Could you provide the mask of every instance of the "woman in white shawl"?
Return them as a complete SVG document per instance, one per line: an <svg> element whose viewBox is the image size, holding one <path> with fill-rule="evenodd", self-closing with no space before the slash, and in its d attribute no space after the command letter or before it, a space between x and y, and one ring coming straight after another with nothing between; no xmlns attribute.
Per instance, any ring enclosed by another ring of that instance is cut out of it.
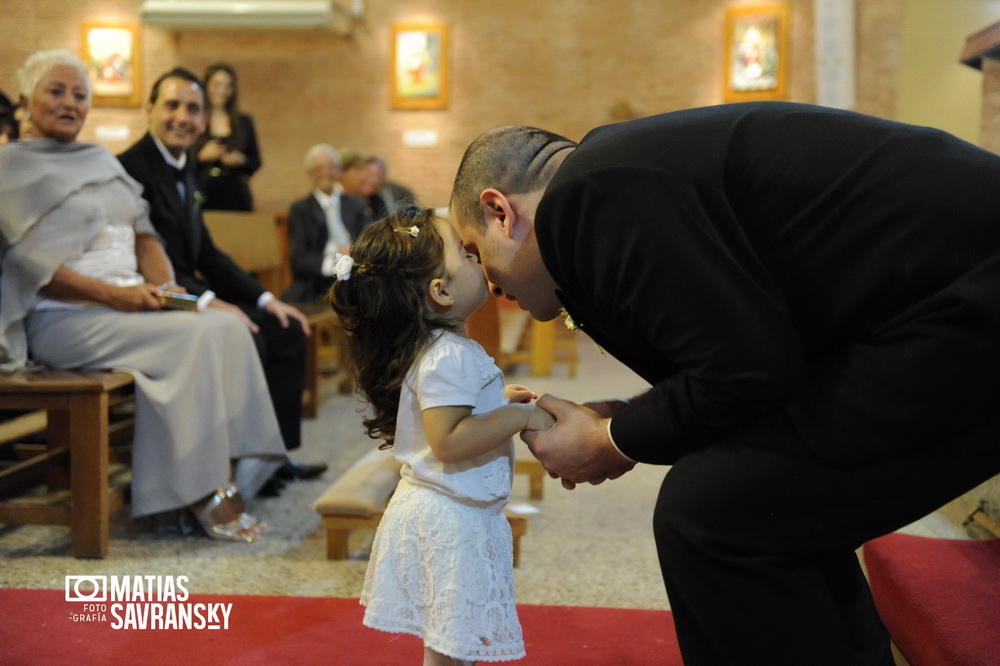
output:
<svg viewBox="0 0 1000 666"><path fill-rule="evenodd" d="M189 507L211 538L252 542L266 527L244 511L242 498L231 484L233 460L249 456L284 456L284 449L259 360L248 330L238 319L222 311L191 312L162 309L162 294L174 291L172 267L149 221L141 190L109 152L99 146L75 141L89 109L90 91L85 65L68 50L36 52L19 72L21 99L37 138L0 147L0 370L19 371L37 365L55 368L118 368L132 372L136 382L136 424L133 445L132 515L136 517Z"/></svg>

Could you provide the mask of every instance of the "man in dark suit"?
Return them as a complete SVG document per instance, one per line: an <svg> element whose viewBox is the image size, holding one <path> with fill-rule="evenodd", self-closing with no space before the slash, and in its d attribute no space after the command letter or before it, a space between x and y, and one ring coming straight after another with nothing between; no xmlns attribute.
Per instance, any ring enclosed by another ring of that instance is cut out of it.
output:
<svg viewBox="0 0 1000 666"><path fill-rule="evenodd" d="M552 320L564 307L577 327L652 384L651 390L630 400L601 400L583 406L545 396L537 403L558 417L552 429L522 435L544 466L567 487L621 477L638 462L669 465L654 512L654 534L685 664L893 664L888 636L876 611L854 549L923 516L1000 471L1000 157L941 132L810 105L758 102L687 110L594 129L578 145L564 137L529 127L497 128L473 141L459 167L451 200L452 219L469 251L478 251L492 287L541 320Z"/></svg>
<svg viewBox="0 0 1000 666"><path fill-rule="evenodd" d="M376 153L370 167L375 182L374 187L375 191L385 203L387 214L395 212L397 208L406 203L420 205L414 192L402 184L388 180L388 165L386 159Z"/></svg>
<svg viewBox="0 0 1000 666"><path fill-rule="evenodd" d="M335 278L333 270L336 253L348 254L350 245L363 228L371 221L366 202L362 198L345 194L340 191L341 162L338 152L329 144L316 144L306 152L305 165L313 184L313 193L291 204L289 215L290 260L294 281L281 297L288 302L311 302L326 293Z"/></svg>
<svg viewBox="0 0 1000 666"><path fill-rule="evenodd" d="M118 157L126 171L144 187L143 196L150 204L150 219L161 237L174 268L177 282L190 293L199 296L199 306L223 309L240 318L251 329L263 366L286 449L292 450L300 446L302 396L304 384L306 337L310 332L306 317L298 310L277 299L213 243L202 217L193 169L186 152L205 128L203 85L193 73L179 68L162 75L154 84L147 105L148 133ZM326 465L305 465L289 460L276 474L279 479L292 480L317 476L326 469ZM272 494L282 482L276 481L268 489Z"/></svg>

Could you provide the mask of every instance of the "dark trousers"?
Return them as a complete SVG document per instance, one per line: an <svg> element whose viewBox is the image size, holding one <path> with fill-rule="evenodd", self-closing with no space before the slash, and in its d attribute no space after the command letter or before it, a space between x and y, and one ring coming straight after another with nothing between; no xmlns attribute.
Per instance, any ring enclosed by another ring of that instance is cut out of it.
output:
<svg viewBox="0 0 1000 666"><path fill-rule="evenodd" d="M878 615L855 552L862 543L911 523L1000 472L1000 424L961 434L931 450L912 451L860 465L836 466L806 449L784 416L774 416L685 456L665 475L654 516L654 529L661 566L686 666L733 664L747 666L893 664L887 633Z"/></svg>
<svg viewBox="0 0 1000 666"><path fill-rule="evenodd" d="M306 337L298 321L290 319L288 328L283 328L277 318L260 309L243 307L244 312L261 330L253 336L262 363L269 391L286 449L291 451L301 445L301 419L306 361Z"/></svg>

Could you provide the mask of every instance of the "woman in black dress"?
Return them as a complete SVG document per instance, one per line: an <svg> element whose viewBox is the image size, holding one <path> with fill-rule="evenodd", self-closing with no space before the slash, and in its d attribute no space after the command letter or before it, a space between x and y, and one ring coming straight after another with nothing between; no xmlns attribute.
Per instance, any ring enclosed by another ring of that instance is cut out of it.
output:
<svg viewBox="0 0 1000 666"><path fill-rule="evenodd" d="M233 67L220 63L209 67L204 75L208 113L206 132L195 146L198 165L199 188L204 198L203 208L215 210L253 210L253 199L248 180L262 165L253 121L250 116L239 111L237 77Z"/></svg>

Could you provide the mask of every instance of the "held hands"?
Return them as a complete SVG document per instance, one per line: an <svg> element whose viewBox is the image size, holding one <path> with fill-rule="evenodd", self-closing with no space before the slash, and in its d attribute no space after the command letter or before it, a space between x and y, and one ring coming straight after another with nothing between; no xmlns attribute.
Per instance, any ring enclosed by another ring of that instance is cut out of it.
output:
<svg viewBox="0 0 1000 666"><path fill-rule="evenodd" d="M543 431L526 430L520 436L553 478L560 478L565 489L573 489L579 483L590 483L596 485L608 479L616 479L632 469L636 464L618 452L608 436L606 419L624 408L624 401L603 401L592 403L596 409L544 394L535 406L552 414L556 420L555 426Z"/></svg>
<svg viewBox="0 0 1000 666"><path fill-rule="evenodd" d="M530 409L524 430L538 431L547 429L555 423L554 417L550 414L536 405ZM518 384L509 384L505 386L504 396L512 403L527 404L538 398L538 395L528 387Z"/></svg>
<svg viewBox="0 0 1000 666"><path fill-rule="evenodd" d="M213 162L218 161L227 166L234 167L238 167L244 165L247 161L246 155L237 150L231 149L222 141L217 138L206 143L198 152L198 160L201 162Z"/></svg>
<svg viewBox="0 0 1000 666"><path fill-rule="evenodd" d="M222 155L219 159L225 166L236 167L243 166L247 161L246 157L242 152L235 150L228 150L222 154Z"/></svg>
<svg viewBox="0 0 1000 666"><path fill-rule="evenodd" d="M198 160L202 162L212 162L221 160L226 153L228 148L221 140L215 139L206 142L202 148L198 151Z"/></svg>

